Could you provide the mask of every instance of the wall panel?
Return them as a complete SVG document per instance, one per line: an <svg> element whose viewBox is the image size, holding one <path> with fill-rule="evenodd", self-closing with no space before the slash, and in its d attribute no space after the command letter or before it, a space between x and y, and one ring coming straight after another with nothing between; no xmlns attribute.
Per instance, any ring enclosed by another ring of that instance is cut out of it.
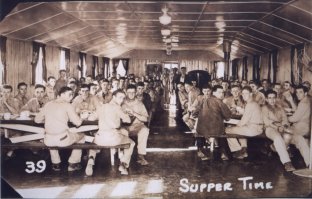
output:
<svg viewBox="0 0 312 199"><path fill-rule="evenodd" d="M46 59L47 73L47 77L52 76L54 76L57 80L59 76L60 64L60 51L59 47L51 46L47 46L45 47L46 51Z"/></svg>

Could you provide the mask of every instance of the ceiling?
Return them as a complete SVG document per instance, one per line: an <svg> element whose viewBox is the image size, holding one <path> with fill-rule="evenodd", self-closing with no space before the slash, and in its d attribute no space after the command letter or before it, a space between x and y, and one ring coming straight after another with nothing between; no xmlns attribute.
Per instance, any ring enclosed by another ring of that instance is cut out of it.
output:
<svg viewBox="0 0 312 199"><path fill-rule="evenodd" d="M312 41L312 0L247 0L209 1L174 1L169 2L161 1L58 1L51 2L47 1L42 2L36 1L22 2L15 0L15 4L6 7L6 14L0 23L0 34L9 38L27 41L36 41L51 45L59 46L100 56L115 57L133 49L152 50L166 49L161 33L162 26L158 19L162 14L162 8L167 7L173 22L166 27L171 29L171 34L179 39L178 46L172 50L205 50L223 56L223 42L228 41L232 43L231 50L231 57L242 57L247 55L260 54L273 50L300 43ZM2 2L9 5L9 0Z"/></svg>

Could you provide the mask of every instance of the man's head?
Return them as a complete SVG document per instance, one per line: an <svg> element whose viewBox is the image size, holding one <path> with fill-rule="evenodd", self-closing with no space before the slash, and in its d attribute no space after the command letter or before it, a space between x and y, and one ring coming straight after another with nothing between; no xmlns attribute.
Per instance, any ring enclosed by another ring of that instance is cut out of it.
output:
<svg viewBox="0 0 312 199"><path fill-rule="evenodd" d="M291 86L291 83L289 81L285 81L283 84L283 87L284 91L290 90Z"/></svg>
<svg viewBox="0 0 312 199"><path fill-rule="evenodd" d="M136 95L136 86L134 85L129 85L126 90L126 94L128 99L130 100L134 100Z"/></svg>
<svg viewBox="0 0 312 199"><path fill-rule="evenodd" d="M98 83L96 82L92 82L94 83L89 84L90 90L90 94L92 95L96 95L96 94L98 90Z"/></svg>
<svg viewBox="0 0 312 199"><path fill-rule="evenodd" d="M194 86L193 86L192 82L186 82L185 85L185 89L188 94Z"/></svg>
<svg viewBox="0 0 312 199"><path fill-rule="evenodd" d="M90 76L89 74L86 78L86 84L91 84L93 81L91 74Z"/></svg>
<svg viewBox="0 0 312 199"><path fill-rule="evenodd" d="M248 85L248 81L245 79L243 79L241 83L241 87L249 86Z"/></svg>
<svg viewBox="0 0 312 199"><path fill-rule="evenodd" d="M308 92L308 88L302 85L300 85L296 87L296 95L299 101L301 101L306 95L307 97Z"/></svg>
<svg viewBox="0 0 312 199"><path fill-rule="evenodd" d="M59 70L59 74L61 79L66 79L66 71L64 70Z"/></svg>
<svg viewBox="0 0 312 199"><path fill-rule="evenodd" d="M56 82L56 78L53 76L49 76L48 78L48 82L47 82L50 86L54 87Z"/></svg>
<svg viewBox="0 0 312 199"><path fill-rule="evenodd" d="M144 91L144 83L142 82L138 82L137 85L137 89L136 87L137 91L137 95L142 95ZM128 87L131 86L130 84Z"/></svg>
<svg viewBox="0 0 312 199"><path fill-rule="evenodd" d="M309 81L305 81L305 83L304 81L302 85L308 88L308 91L310 91L311 87L311 83Z"/></svg>
<svg viewBox="0 0 312 199"><path fill-rule="evenodd" d="M250 81L249 84L250 89L251 88L253 93L257 92L258 91L258 87L259 87L258 83L254 82L255 81Z"/></svg>
<svg viewBox="0 0 312 199"><path fill-rule="evenodd" d="M114 91L112 95L113 95L113 99L112 100L119 105L121 105L123 102L126 96L126 95L122 89L116 89L118 90Z"/></svg>
<svg viewBox="0 0 312 199"><path fill-rule="evenodd" d="M39 84L38 84L36 85L35 86L35 90L34 94L37 99L43 99L43 98L45 94L45 87L43 85Z"/></svg>
<svg viewBox="0 0 312 199"><path fill-rule="evenodd" d="M81 99L85 100L89 97L90 89L89 85L86 84L82 84L79 90L79 95L83 98Z"/></svg>
<svg viewBox="0 0 312 199"><path fill-rule="evenodd" d="M182 92L183 91L185 91L185 88L184 83L180 82L176 84L178 85L177 86L178 90Z"/></svg>
<svg viewBox="0 0 312 199"><path fill-rule="evenodd" d="M280 83L275 83L273 87L273 89L277 94L277 95L281 93L282 91L282 87Z"/></svg>
<svg viewBox="0 0 312 199"><path fill-rule="evenodd" d="M102 79L101 81L100 79L100 84L102 92L107 93L109 89L109 81L106 79Z"/></svg>
<svg viewBox="0 0 312 199"><path fill-rule="evenodd" d="M203 93L205 97L210 97L212 93L212 89L210 85L204 85L202 88L202 93Z"/></svg>
<svg viewBox="0 0 312 199"><path fill-rule="evenodd" d="M181 74L184 75L186 74L186 67L181 67Z"/></svg>
<svg viewBox="0 0 312 199"><path fill-rule="evenodd" d="M77 88L77 84L76 81L71 81L68 83L68 87L72 89L73 92L75 92Z"/></svg>
<svg viewBox="0 0 312 199"><path fill-rule="evenodd" d="M225 80L223 80L221 84L221 86L222 86L224 91L227 91L229 86L229 83Z"/></svg>
<svg viewBox="0 0 312 199"><path fill-rule="evenodd" d="M59 95L60 98L69 103L70 103L73 97L73 92L71 88L67 87L62 87L59 91L58 95Z"/></svg>
<svg viewBox="0 0 312 199"><path fill-rule="evenodd" d="M269 90L266 94L266 100L269 105L274 106L275 106L276 102L277 94L277 92L272 90Z"/></svg>
<svg viewBox="0 0 312 199"><path fill-rule="evenodd" d="M233 85L231 88L231 93L236 100L240 95L241 93L241 88L237 85Z"/></svg>
<svg viewBox="0 0 312 199"><path fill-rule="evenodd" d="M11 85L3 85L2 97L6 99L7 99L11 96L13 89Z"/></svg>
<svg viewBox="0 0 312 199"><path fill-rule="evenodd" d="M219 99L223 99L224 97L224 91L222 86L220 85L215 85L212 90L212 94L217 98Z"/></svg>
<svg viewBox="0 0 312 199"><path fill-rule="evenodd" d="M18 88L18 93L23 96L25 96L27 92L27 84L24 82L20 82L19 84L18 82L17 90Z"/></svg>
<svg viewBox="0 0 312 199"><path fill-rule="evenodd" d="M269 83L268 79L263 79L261 82L261 86L262 86L264 90L268 90L270 86L270 81Z"/></svg>
<svg viewBox="0 0 312 199"><path fill-rule="evenodd" d="M252 88L250 86L246 86L242 88L242 97L245 102L247 102L251 100L252 98Z"/></svg>

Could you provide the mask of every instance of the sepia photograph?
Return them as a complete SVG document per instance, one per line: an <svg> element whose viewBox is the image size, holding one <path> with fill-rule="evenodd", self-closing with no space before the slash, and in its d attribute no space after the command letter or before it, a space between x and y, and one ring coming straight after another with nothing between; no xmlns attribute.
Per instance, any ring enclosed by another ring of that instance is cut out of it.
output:
<svg viewBox="0 0 312 199"><path fill-rule="evenodd" d="M126 1L104 0L67 1L63 0L0 0L0 76L1 198L150 198L155 199L196 198L312 198L312 0L254 0L166 1L148 0Z"/></svg>

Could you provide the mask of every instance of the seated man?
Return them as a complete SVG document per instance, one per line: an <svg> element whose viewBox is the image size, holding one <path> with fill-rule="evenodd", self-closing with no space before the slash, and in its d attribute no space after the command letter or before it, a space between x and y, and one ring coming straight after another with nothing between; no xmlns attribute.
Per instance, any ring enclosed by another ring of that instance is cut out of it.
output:
<svg viewBox="0 0 312 199"><path fill-rule="evenodd" d="M21 109L20 111L29 111L30 113L30 115L36 115L40 110L49 100L47 96L45 96L45 88L43 85L39 84L38 84L36 85L35 86L35 92L34 96L36 97L30 99Z"/></svg>
<svg viewBox="0 0 312 199"><path fill-rule="evenodd" d="M130 136L133 135L137 136L137 140L138 144L137 146L138 150L138 160L137 162L142 165L148 165L148 163L145 158L146 152L147 142L149 133L149 129L146 127L144 123L148 121L148 117L149 117L148 113L144 105L140 100L136 99L136 86L132 85L129 85L126 91L126 99L123 104L122 107L125 112L127 112L134 121L128 126L126 128L128 131Z"/></svg>
<svg viewBox="0 0 312 199"><path fill-rule="evenodd" d="M286 113L283 108L283 107L278 104L277 103L277 92L270 90L266 92L266 103L267 104L262 107L262 114L264 122L265 128L265 133L268 138L273 141L273 145L280 158L281 161L284 166L286 171L294 171L295 169L291 162L286 146L283 136L285 128L288 128L289 125Z"/></svg>
<svg viewBox="0 0 312 199"><path fill-rule="evenodd" d="M284 136L286 143L286 144L290 143L295 145L299 150L307 166L309 165L309 147L303 136L308 135L310 132L311 104L310 100L307 95L308 95L308 90L305 86L299 85L296 89L296 94L299 101L299 103L297 109L292 116L289 117L288 120L292 124L290 128L290 132L293 134L288 136Z"/></svg>
<svg viewBox="0 0 312 199"><path fill-rule="evenodd" d="M14 98L13 99L12 93L13 89L11 85L4 85L2 89L2 95L0 99L0 113L6 113L17 114L18 112L18 100Z"/></svg>
<svg viewBox="0 0 312 199"><path fill-rule="evenodd" d="M70 102L73 96L73 91L68 87L62 87L60 90L58 95L59 97L55 100L48 102L36 116L35 121L36 123L40 123L44 122L45 126L45 132L44 143L48 146L56 146L63 147L71 145L75 143L84 143L84 135L80 133L73 133L69 131L68 123L69 121L75 125L79 127L82 123L82 121L76 113ZM76 149L72 151L69 161L68 171L73 171L82 169L80 164L81 160L82 151ZM58 150L50 150L50 152L52 163L52 169L56 171L60 171L60 166L61 160L59 155Z"/></svg>
<svg viewBox="0 0 312 199"><path fill-rule="evenodd" d="M28 85L24 82L20 82L17 87L18 90L18 94L13 98L17 99L18 103L18 112L29 100L29 98L27 96L27 89Z"/></svg>
<svg viewBox="0 0 312 199"><path fill-rule="evenodd" d="M121 121L128 123L132 122L131 121L129 115L123 112L121 105L123 102L126 94L122 90L118 89L113 92L113 97L111 101L100 106L97 111L97 115L99 120L99 129L95 136L94 142L98 145L109 146L113 146L117 145L130 143L130 148L124 150L124 154L120 158L120 163L119 170L122 175L128 175L127 167L129 167L131 158L135 144L128 136L127 130L121 128ZM97 151L98 150L89 150L89 158L85 172L87 176L91 176L93 173L93 167Z"/></svg>
<svg viewBox="0 0 312 199"><path fill-rule="evenodd" d="M77 114L84 118L82 119L86 119L90 116L95 117L96 113L95 113L100 104L100 102L97 97L98 96L90 95L90 89L89 85L85 84L82 84L79 90L79 96L78 96L73 100L72 105L74 108Z"/></svg>
<svg viewBox="0 0 312 199"><path fill-rule="evenodd" d="M260 106L263 105L264 105L265 101L265 97L263 93L258 90L259 88L259 84L255 82L251 81L250 80L249 86L251 87L253 96L253 101L254 101L260 105Z"/></svg>
<svg viewBox="0 0 312 199"><path fill-rule="evenodd" d="M263 121L261 111L261 109L258 103L257 103L253 100L253 96L252 89L248 86L247 86L242 89L242 95L243 99L246 103L245 109L242 115L242 117L237 126L231 127L227 127L224 131L228 134L234 134L248 136L253 137L251 136L256 136L262 134L263 130ZM245 139L239 139L239 143L236 138L228 138L227 141L228 139L229 146L232 152L236 152L234 155L235 158L242 159L248 156L247 151L247 140Z"/></svg>
<svg viewBox="0 0 312 199"><path fill-rule="evenodd" d="M138 82L137 84L137 88L136 99L140 100L144 105L149 114L152 109L152 101L150 95L144 91L144 83L142 82ZM128 85L131 86L131 85L132 84Z"/></svg>
<svg viewBox="0 0 312 199"><path fill-rule="evenodd" d="M241 109L243 109L245 105L242 98L241 93L241 88L239 86L235 85L234 84L231 88L231 92L232 96L226 97L223 101L230 109L232 113L232 116L238 116L240 115L238 110Z"/></svg>

